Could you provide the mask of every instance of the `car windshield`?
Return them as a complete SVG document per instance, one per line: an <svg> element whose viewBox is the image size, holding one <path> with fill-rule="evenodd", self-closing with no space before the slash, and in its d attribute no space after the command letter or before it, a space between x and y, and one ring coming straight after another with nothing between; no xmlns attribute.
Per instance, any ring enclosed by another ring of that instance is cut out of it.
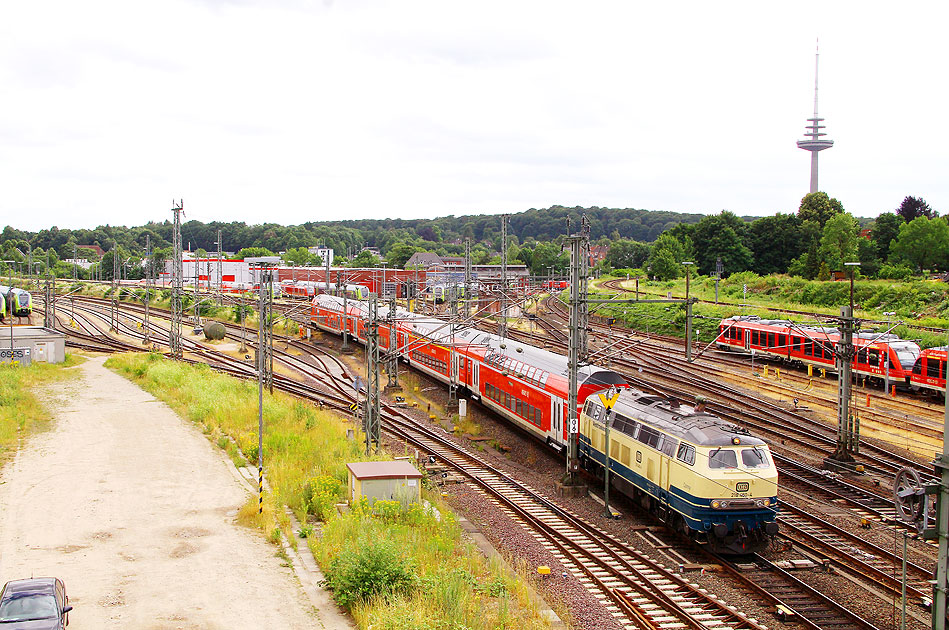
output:
<svg viewBox="0 0 949 630"><path fill-rule="evenodd" d="M47 594L27 594L20 596L15 595L11 598L0 603L0 623L52 618L57 616L57 606L54 596Z"/></svg>
<svg viewBox="0 0 949 630"><path fill-rule="evenodd" d="M724 450L720 448L715 448L709 454L709 468L714 469L730 468L733 469L738 467L736 454L734 450Z"/></svg>

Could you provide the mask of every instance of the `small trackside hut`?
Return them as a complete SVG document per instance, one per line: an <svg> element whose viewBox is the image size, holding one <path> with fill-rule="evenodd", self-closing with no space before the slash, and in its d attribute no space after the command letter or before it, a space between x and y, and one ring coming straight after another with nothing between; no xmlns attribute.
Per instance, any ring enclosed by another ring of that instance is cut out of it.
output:
<svg viewBox="0 0 949 630"><path fill-rule="evenodd" d="M422 474L409 462L402 460L390 461L355 462L347 464L349 475L349 501L365 496L372 505L376 500L391 500L417 502L421 500L420 491Z"/></svg>

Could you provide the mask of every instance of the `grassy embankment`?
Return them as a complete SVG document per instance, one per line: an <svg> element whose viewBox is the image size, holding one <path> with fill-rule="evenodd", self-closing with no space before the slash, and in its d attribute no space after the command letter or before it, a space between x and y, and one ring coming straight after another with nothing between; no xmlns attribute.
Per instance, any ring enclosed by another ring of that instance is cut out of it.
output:
<svg viewBox="0 0 949 630"><path fill-rule="evenodd" d="M275 543L283 532L295 542L282 506L289 506L301 522L322 521L322 535L306 539L327 577L335 598L352 612L361 629L466 628L473 630L503 628L548 628L537 613L523 577L513 577L496 564L490 563L464 539L451 511L444 506L438 493L423 488L423 495L436 510L392 502L377 502L373 511L363 503L340 515L334 506L345 499L347 481L346 462L365 460L357 428L356 439L346 439L346 429L354 426L337 415L278 392L271 396L265 393L264 469L271 489L265 496L263 517L257 515L257 496L251 497L238 516L243 523L261 529ZM255 465L257 454L257 385L212 372L208 367L177 364L154 354L126 354L110 358L106 364L145 388L201 427L211 441L226 450L237 466ZM388 453L372 459L390 459Z"/></svg>
<svg viewBox="0 0 949 630"><path fill-rule="evenodd" d="M29 366L12 366L8 364L0 364L0 465L16 450L18 440L43 430L48 427L51 416L49 411L34 394L33 389L41 385L69 378L74 374L65 369L79 364L84 359L68 353L63 364L34 363Z"/></svg>
<svg viewBox="0 0 949 630"><path fill-rule="evenodd" d="M707 343L717 335L717 326L722 318L737 314L758 315L764 318L781 318L814 323L813 319L790 313L777 312L766 308L825 313L830 316L839 315L839 307L849 303L850 282L811 281L781 275L759 276L747 271L722 279L719 286L719 302L745 305L741 307L699 303L693 307L694 328L699 331L699 341ZM856 317L881 321L906 322L892 331L904 339L915 339L924 347L945 345L947 336L919 329L918 326L949 328L949 284L928 280L900 281L856 279L854 287ZM684 336L685 309L677 305L644 305L598 307L593 313L616 318L635 328L663 334ZM647 299L663 296L670 292L673 296L682 297L685 293L685 278L672 281L639 281L640 291L648 292ZM701 277L690 280L690 295L705 300L715 300L715 282L713 278ZM863 329L882 330L887 329L865 325ZM627 284L631 292L636 284L631 279ZM884 312L895 312L894 316L886 317Z"/></svg>

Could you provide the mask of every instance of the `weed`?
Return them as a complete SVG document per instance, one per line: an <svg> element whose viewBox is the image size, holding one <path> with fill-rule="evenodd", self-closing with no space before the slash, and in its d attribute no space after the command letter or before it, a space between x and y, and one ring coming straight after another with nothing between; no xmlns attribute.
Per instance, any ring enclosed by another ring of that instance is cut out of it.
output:
<svg viewBox="0 0 949 630"><path fill-rule="evenodd" d="M268 541L274 544L279 544L282 539L282 533L279 527L274 527L268 536Z"/></svg>
<svg viewBox="0 0 949 630"><path fill-rule="evenodd" d="M297 536L304 539L308 538L314 534L314 530L313 526L308 524L304 524L299 528L297 532Z"/></svg>

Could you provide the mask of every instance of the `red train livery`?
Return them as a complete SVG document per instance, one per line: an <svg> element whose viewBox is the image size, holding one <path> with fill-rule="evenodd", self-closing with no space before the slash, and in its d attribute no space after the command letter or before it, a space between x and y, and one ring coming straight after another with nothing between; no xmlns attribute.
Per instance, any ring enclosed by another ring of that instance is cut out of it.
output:
<svg viewBox="0 0 949 630"><path fill-rule="evenodd" d="M923 349L914 366L910 378L910 385L915 390L923 389L946 394L947 351L949 347L945 346Z"/></svg>
<svg viewBox="0 0 949 630"><path fill-rule="evenodd" d="M754 316L735 316L721 320L717 342L718 348L752 350L773 357L836 370L835 351L840 335L836 328L804 326L787 320L767 320ZM887 380L892 384L910 385L911 376L920 354L920 345L891 334L862 332L854 334L853 342L857 351L851 367L854 373L866 376L881 383Z"/></svg>
<svg viewBox="0 0 949 630"><path fill-rule="evenodd" d="M561 449L565 446L568 432L567 418L568 377L567 357L476 329L453 330L449 322L397 309L395 320L395 340L399 356L420 371L443 382L461 387L473 398L554 447ZM348 313L343 314L342 298L329 295L316 295L311 304L311 323L317 328L338 334L344 329L362 343L366 342L368 307L366 302L348 301ZM627 387L626 379L614 371L594 366L583 366L579 369L578 414L588 396L613 386ZM391 332L387 321L388 307L378 306L380 347L389 349Z"/></svg>

